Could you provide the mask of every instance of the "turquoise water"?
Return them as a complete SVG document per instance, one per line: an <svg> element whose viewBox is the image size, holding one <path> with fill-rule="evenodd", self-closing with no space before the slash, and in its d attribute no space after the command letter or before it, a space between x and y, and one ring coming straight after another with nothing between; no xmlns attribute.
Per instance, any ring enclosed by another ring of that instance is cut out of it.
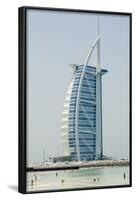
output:
<svg viewBox="0 0 135 200"><path fill-rule="evenodd" d="M129 184L129 169L128 165L123 167L110 167L90 168L82 168L78 170L55 171L39 172L33 173L35 172L28 172L27 175L27 191L34 191L60 189L67 189L78 188L91 187L106 186L121 185L125 185ZM33 185L31 182L32 178L34 180ZM36 174L37 179L36 181L35 176ZM124 177L124 172L125 174L125 180Z"/></svg>

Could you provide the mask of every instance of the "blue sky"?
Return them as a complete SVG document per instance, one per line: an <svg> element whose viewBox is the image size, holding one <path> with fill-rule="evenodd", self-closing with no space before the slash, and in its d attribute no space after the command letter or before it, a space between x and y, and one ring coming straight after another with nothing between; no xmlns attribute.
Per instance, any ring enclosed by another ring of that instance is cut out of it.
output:
<svg viewBox="0 0 135 200"><path fill-rule="evenodd" d="M129 139L129 18L128 16L88 14L76 13L58 12L35 10L28 10L27 17L27 81L28 85L27 96L27 148L28 162L38 162L42 161L42 153L44 148L47 160L49 156L58 156L62 154L61 139L61 132L60 128L61 120L61 115L63 108L64 100L66 93L67 86L72 77L73 71L69 64L72 63L82 64L90 47L96 38L98 33L97 28L97 21L98 15L100 20L101 48L101 67L107 69L108 73L103 76L102 88L103 100L103 131L104 155L111 156L118 158L128 157Z"/></svg>

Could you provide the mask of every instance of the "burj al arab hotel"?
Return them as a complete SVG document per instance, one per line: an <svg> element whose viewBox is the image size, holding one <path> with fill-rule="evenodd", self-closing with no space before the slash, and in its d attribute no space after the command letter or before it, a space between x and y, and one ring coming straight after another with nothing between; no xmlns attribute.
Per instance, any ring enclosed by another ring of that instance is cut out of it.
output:
<svg viewBox="0 0 135 200"><path fill-rule="evenodd" d="M64 103L64 108L62 114L61 131L63 151L64 156L70 156L71 160L74 161L91 160L95 160L102 159L103 155L102 127L102 76L108 71L104 69L101 69L100 62L100 41L101 37L99 33L99 19L98 21L98 35L92 46L90 48L87 56L85 60L83 65L73 65L73 76L68 86L68 87ZM91 65L89 64L92 58L92 54L96 52L97 55L96 66Z"/></svg>

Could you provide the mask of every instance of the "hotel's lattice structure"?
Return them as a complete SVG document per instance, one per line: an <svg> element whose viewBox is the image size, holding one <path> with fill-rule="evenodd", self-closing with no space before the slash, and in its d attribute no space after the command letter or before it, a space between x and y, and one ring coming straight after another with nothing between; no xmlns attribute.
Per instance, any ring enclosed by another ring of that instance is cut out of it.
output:
<svg viewBox="0 0 135 200"><path fill-rule="evenodd" d="M64 107L62 115L62 123L61 127L62 131L62 141L64 156L70 156L71 160L78 160L76 161L85 160L94 160L101 159L103 155L102 129L102 75L108 71L100 68L100 36L99 34L93 45L90 49L85 61L83 65L74 65L74 73L71 81L68 88L64 104ZM93 66L92 64L88 65L88 63L92 56L94 50L96 50L97 58L97 64Z"/></svg>

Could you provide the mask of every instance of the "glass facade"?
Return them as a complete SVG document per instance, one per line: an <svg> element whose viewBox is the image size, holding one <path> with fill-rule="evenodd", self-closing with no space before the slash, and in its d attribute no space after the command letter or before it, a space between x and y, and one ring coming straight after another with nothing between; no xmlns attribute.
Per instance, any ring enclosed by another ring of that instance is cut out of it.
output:
<svg viewBox="0 0 135 200"><path fill-rule="evenodd" d="M62 122L61 126L62 134L62 142L63 146L64 156L70 156L72 160L93 160L100 159L102 155L102 113L102 109L101 98L102 100L101 91L101 75L108 71L104 70L100 70L100 73L96 74L96 68L91 66L86 66L80 65L75 68L74 72L73 77L68 87L67 94L65 99L63 112L62 115Z"/></svg>

